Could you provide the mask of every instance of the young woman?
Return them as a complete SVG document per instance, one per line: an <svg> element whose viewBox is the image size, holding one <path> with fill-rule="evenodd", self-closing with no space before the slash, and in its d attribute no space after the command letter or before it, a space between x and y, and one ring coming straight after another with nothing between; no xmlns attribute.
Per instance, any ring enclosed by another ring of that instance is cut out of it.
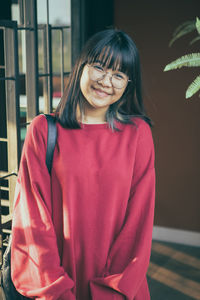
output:
<svg viewBox="0 0 200 300"><path fill-rule="evenodd" d="M118 300L127 299L146 300L150 299L146 276L150 256L153 224L155 179L154 166L154 149L149 119L145 114L141 93L140 63L137 49L130 37L122 31L109 29L95 34L86 44L73 70L67 87L56 113L58 137L54 155L52 171L50 177L45 163L47 135L47 119L42 115L37 116L30 125L23 149L17 185L13 220L12 263L12 279L18 291L27 297L43 300L90 300Z"/></svg>

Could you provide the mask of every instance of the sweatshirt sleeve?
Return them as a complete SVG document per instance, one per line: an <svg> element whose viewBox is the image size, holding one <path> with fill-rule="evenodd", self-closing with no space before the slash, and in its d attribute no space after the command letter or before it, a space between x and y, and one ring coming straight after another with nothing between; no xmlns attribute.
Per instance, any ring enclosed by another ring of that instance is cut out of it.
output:
<svg viewBox="0 0 200 300"><path fill-rule="evenodd" d="M146 279L146 273L148 268L150 257L152 237L153 221L154 216L155 184L154 155L154 148L151 131L149 125L142 121L138 129L138 139L134 166L133 173L131 190L124 223L121 230L111 246L104 274L101 278L95 278L90 281L90 287L93 300L115 300L123 300L121 299L133 300L139 291L143 287L147 288L144 282ZM147 299L145 295L142 299Z"/></svg>
<svg viewBox="0 0 200 300"><path fill-rule="evenodd" d="M23 148L16 188L13 215L12 234L11 257L11 274L12 280L17 290L24 296L39 300L75 300L72 290L74 283L60 264L60 259L57 245L57 241L52 220L51 189L51 179L46 166L47 120L43 115L39 115L33 120L28 129Z"/></svg>

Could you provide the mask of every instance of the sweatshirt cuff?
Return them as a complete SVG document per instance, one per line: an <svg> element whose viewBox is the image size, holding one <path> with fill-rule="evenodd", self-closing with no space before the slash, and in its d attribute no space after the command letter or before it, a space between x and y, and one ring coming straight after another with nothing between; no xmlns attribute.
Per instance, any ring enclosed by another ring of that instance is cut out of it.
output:
<svg viewBox="0 0 200 300"><path fill-rule="evenodd" d="M76 298L74 294L73 294L71 290L67 290L66 292L62 294L59 298L59 300L76 300Z"/></svg>
<svg viewBox="0 0 200 300"><path fill-rule="evenodd" d="M100 283L98 279L95 279L90 281L90 288L92 299L93 300L103 300L101 299L108 300L124 300L126 299L124 295L116 291L110 287Z"/></svg>

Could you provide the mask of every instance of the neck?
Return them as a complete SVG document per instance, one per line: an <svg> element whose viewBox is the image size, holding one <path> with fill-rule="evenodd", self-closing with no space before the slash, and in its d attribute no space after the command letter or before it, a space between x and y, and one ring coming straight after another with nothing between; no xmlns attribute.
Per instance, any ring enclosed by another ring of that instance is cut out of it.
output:
<svg viewBox="0 0 200 300"><path fill-rule="evenodd" d="M106 114L107 108L104 107L100 108L97 109L91 106L86 103L84 103L84 105L82 113L81 112L78 106L77 113L77 119L81 122L83 123L94 124L106 123Z"/></svg>

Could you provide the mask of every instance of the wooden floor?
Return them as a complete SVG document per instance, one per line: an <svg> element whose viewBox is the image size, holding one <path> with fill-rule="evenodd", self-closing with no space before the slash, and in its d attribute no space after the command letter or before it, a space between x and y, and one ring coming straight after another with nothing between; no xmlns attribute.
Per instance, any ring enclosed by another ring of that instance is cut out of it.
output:
<svg viewBox="0 0 200 300"><path fill-rule="evenodd" d="M152 246L151 259L148 271L148 277L147 275L151 296L151 300L193 300L195 299L200 300L200 248L182 245L153 241ZM1 293L0 289L0 300L3 300Z"/></svg>
<svg viewBox="0 0 200 300"><path fill-rule="evenodd" d="M5 300L3 298L1 288L0 291L0 300Z"/></svg>
<svg viewBox="0 0 200 300"><path fill-rule="evenodd" d="M200 248L182 245L153 241L152 247L151 258L149 267L148 272L148 281L152 300L187 300L200 299Z"/></svg>

